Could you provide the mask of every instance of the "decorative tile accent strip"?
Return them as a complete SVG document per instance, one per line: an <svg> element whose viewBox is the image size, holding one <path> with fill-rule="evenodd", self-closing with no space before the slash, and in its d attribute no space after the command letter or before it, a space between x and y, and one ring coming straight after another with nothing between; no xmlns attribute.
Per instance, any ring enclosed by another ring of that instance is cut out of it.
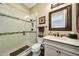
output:
<svg viewBox="0 0 79 59"><path fill-rule="evenodd" d="M1 13L0 12L0 16L3 16L8 17L14 19L20 20L26 22L33 22L37 20L29 21L25 20L12 16Z"/></svg>
<svg viewBox="0 0 79 59"><path fill-rule="evenodd" d="M20 21L25 21L25 20L15 17L11 16L1 13L0 12L0 16L3 16L8 17L13 19L22 20Z"/></svg>
<svg viewBox="0 0 79 59"><path fill-rule="evenodd" d="M36 31L23 31L19 32L12 32L0 33L0 36L4 35L8 35L17 34L21 34L25 35L25 33L36 33Z"/></svg>

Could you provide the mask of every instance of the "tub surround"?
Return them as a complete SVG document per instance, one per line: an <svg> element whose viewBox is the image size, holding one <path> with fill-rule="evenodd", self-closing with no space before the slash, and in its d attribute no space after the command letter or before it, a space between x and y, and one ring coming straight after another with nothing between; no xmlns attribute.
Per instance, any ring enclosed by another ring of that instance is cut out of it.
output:
<svg viewBox="0 0 79 59"><path fill-rule="evenodd" d="M37 18L35 14L31 15L33 14L30 14L30 10L29 10L21 5L19 4L4 4L6 3L0 5L0 55L3 56L9 56L10 54L11 53L18 50L19 49L25 46L26 45L30 45L28 46L34 45L32 44L36 43L37 36L36 38L37 35L35 34L37 34L36 27L37 22L36 24ZM28 49L26 48L27 49L23 48L24 49L26 50L22 51L23 52L19 54L20 50L18 53L16 51L17 55L22 55L28 53L26 52L30 47ZM27 53L22 53L25 52ZM32 29L34 30L31 30Z"/></svg>
<svg viewBox="0 0 79 59"><path fill-rule="evenodd" d="M25 50L29 48L28 44L27 46L26 44L25 46L11 53L10 52L10 56L16 56Z"/></svg>
<svg viewBox="0 0 79 59"><path fill-rule="evenodd" d="M3 56L6 56L4 55L9 56L24 56L29 54L31 50L31 47L27 45L22 45L12 50L10 50L4 53Z"/></svg>

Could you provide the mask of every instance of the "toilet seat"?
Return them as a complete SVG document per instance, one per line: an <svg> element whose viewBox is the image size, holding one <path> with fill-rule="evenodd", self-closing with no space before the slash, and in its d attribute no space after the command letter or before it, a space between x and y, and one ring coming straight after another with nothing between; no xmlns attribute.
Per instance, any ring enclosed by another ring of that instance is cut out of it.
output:
<svg viewBox="0 0 79 59"><path fill-rule="evenodd" d="M42 44L37 43L33 45L32 48L33 49L39 49L41 45Z"/></svg>

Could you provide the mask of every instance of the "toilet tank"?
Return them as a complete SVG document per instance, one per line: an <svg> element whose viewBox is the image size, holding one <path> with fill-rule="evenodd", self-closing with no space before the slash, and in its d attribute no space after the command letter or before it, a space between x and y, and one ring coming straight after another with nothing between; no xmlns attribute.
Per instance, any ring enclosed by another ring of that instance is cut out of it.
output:
<svg viewBox="0 0 79 59"><path fill-rule="evenodd" d="M40 36L37 40L37 42L42 44L43 42L43 38L40 38Z"/></svg>

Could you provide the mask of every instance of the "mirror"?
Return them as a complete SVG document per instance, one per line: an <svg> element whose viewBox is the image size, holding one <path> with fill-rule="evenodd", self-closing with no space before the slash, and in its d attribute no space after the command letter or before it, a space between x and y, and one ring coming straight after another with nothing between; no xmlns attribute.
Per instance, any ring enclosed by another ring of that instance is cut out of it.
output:
<svg viewBox="0 0 79 59"><path fill-rule="evenodd" d="M71 20L72 16L71 18L72 14L71 15L72 11L72 7L71 9L72 6L70 5L68 6L67 6L63 8L50 12L49 13L49 30L53 30L64 31L62 30L67 31L71 31L72 29L72 24Z"/></svg>
<svg viewBox="0 0 79 59"><path fill-rule="evenodd" d="M65 26L66 14L66 10L64 10L51 14L51 27L54 28L64 28Z"/></svg>
<svg viewBox="0 0 79 59"><path fill-rule="evenodd" d="M77 3L76 6L76 27L78 34L79 32L79 3Z"/></svg>

